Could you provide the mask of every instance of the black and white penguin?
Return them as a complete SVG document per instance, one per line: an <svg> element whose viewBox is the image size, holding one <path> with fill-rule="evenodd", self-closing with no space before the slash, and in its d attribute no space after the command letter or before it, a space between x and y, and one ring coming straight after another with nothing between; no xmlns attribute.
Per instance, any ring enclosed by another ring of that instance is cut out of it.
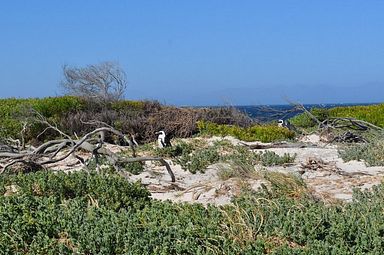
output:
<svg viewBox="0 0 384 255"><path fill-rule="evenodd" d="M280 127L284 127L284 120L280 119L278 121L278 126Z"/></svg>
<svg viewBox="0 0 384 255"><path fill-rule="evenodd" d="M158 135L158 144L159 148L170 147L171 147L170 139L169 138L165 133L164 131L157 131L159 132L154 133Z"/></svg>
<svg viewBox="0 0 384 255"><path fill-rule="evenodd" d="M298 132L294 126L287 120L279 119L278 122L278 126L281 127L286 128L292 131L297 132Z"/></svg>

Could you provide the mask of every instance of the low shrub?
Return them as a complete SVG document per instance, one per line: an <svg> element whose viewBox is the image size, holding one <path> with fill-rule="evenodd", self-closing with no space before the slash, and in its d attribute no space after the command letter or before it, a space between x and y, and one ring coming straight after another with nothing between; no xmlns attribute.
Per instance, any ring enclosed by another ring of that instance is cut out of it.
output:
<svg viewBox="0 0 384 255"><path fill-rule="evenodd" d="M200 172L204 172L208 166L219 162L226 163L233 165L239 165L245 168L254 168L255 165L270 166L282 165L294 162L296 155L291 155L286 153L282 156L280 156L274 152L270 151L258 152L254 152L243 146L235 146L227 140L215 141L212 146L206 144L195 147L191 144L183 143L175 146L175 150L178 151L178 154L174 153L168 155L172 156L175 164L180 164L183 169L193 173ZM162 155L166 156L169 151L174 152L169 148L157 149L159 151L165 150ZM188 149L177 149L179 145Z"/></svg>
<svg viewBox="0 0 384 255"><path fill-rule="evenodd" d="M384 127L384 104L378 104L376 105L353 106L341 107L336 107L328 109L322 108L314 108L310 110L313 115L321 121L322 121L328 118L353 118L369 122L380 127ZM307 128L314 127L317 123L311 119L307 113L302 113L290 119L290 123L297 127L303 128Z"/></svg>
<svg viewBox="0 0 384 255"><path fill-rule="evenodd" d="M98 165L100 166L97 170L97 166L95 158L93 158L88 162L87 166L87 170L94 171L101 171L106 174L115 173L116 170L111 164L105 156L101 155L98 159ZM130 162L126 163L118 163L118 165L120 169L128 172L134 175L137 175L143 172L145 168L144 167L145 164L141 162ZM124 153L120 153L126 156L130 156L130 152L126 151Z"/></svg>
<svg viewBox="0 0 384 255"><path fill-rule="evenodd" d="M272 151L263 151L265 152L260 152L258 155L260 161L263 166L274 166L288 164L293 163L296 157L296 154L291 155L288 153L284 153L284 155L283 156L279 156L279 155Z"/></svg>
<svg viewBox="0 0 384 255"><path fill-rule="evenodd" d="M254 121L247 113L243 112L238 109L234 107L212 107L208 108L198 108L200 116L199 120L207 122L210 122L222 125L235 125L241 127L249 127L253 125Z"/></svg>
<svg viewBox="0 0 384 255"><path fill-rule="evenodd" d="M28 108L32 108L40 112L45 117L52 122L56 122L68 112L83 109L85 103L80 98L69 96L62 97L51 97L40 99L35 98L27 99L18 99L12 98L4 99L0 99L0 137L7 137L20 138L20 133L23 127L22 122L26 121L26 116ZM41 127L41 125L34 123L30 123L27 132L24 134L27 141L36 137L39 133L43 131L45 127Z"/></svg>
<svg viewBox="0 0 384 255"><path fill-rule="evenodd" d="M14 195L21 196L48 197L56 197L62 200L72 199L78 197L90 197L100 205L104 205L117 210L124 208L128 208L133 205L133 200L143 202L148 200L150 193L138 183L129 183L122 178L117 176L105 175L94 173L75 172L71 173L57 172L59 173L47 172L37 172L32 174L2 175L0 179L0 194L5 194L9 188L13 186L17 190Z"/></svg>
<svg viewBox="0 0 384 255"><path fill-rule="evenodd" d="M308 196L297 196L297 193L305 192L305 188L296 177L270 174L271 188L252 193L248 192L234 200L232 205L220 206L164 202L149 199L147 191L139 185L126 182L122 177L82 173L67 174L61 173L40 172L26 175L0 175L0 254L383 254L384 250L383 232L384 228L384 185L375 186L372 191L355 191L352 203L342 204L326 205Z"/></svg>
<svg viewBox="0 0 384 255"><path fill-rule="evenodd" d="M146 102L144 101L123 100L122 100L120 101L116 101L112 102L110 107L112 110L121 111L126 111L129 109L139 111L144 110L146 106Z"/></svg>
<svg viewBox="0 0 384 255"><path fill-rule="evenodd" d="M384 140L377 140L371 143L353 145L344 147L338 151L340 156L344 161L348 161L355 160L359 161L363 160L367 166L384 166Z"/></svg>
<svg viewBox="0 0 384 255"><path fill-rule="evenodd" d="M244 164L249 164L253 165L260 164L264 166L275 166L293 163L296 157L296 153L292 155L288 153L284 153L284 155L280 156L274 152L265 150L265 151L256 152L252 151L247 148L243 146L235 146L233 151L222 158L227 161L235 161L240 162Z"/></svg>
<svg viewBox="0 0 384 255"><path fill-rule="evenodd" d="M144 171L144 167L143 163L139 162L131 162L133 163L128 163L124 165L124 170L132 174L137 175L143 172Z"/></svg>
<svg viewBox="0 0 384 255"><path fill-rule="evenodd" d="M342 107L337 107L329 109L329 116L332 117L348 117L366 121L380 127L384 128L384 104L379 104L375 105L358 106Z"/></svg>
<svg viewBox="0 0 384 255"><path fill-rule="evenodd" d="M290 123L296 127L307 129L314 127L315 127L319 124L307 113L306 112L299 114L289 119ZM321 122L331 117L330 114L330 110L326 108L313 108L311 109L310 110L311 114L315 117Z"/></svg>
<svg viewBox="0 0 384 255"><path fill-rule="evenodd" d="M183 138L190 137L197 133L197 121L202 120L222 124L235 124L243 127L251 125L252 121L246 114L239 111L234 108L227 107L207 108L181 108L161 105L158 101L137 101L125 100L113 102L105 104L76 97L69 96L57 97L37 99L0 99L0 136L7 137L20 138L20 132L27 115L23 112L23 108L31 107L40 113L49 121L55 124L64 132L71 135L76 134L80 137L96 127L83 122L97 121L103 122L116 128L125 133L131 133L136 135L136 139L140 142L149 142L156 139L155 131L163 130L173 137L178 137ZM46 128L44 125L36 123L29 123L27 132L23 133L27 141L33 140ZM37 142L57 137L59 134L52 132L47 132L38 138Z"/></svg>
<svg viewBox="0 0 384 255"><path fill-rule="evenodd" d="M241 140L246 141L254 141L269 142L295 138L295 133L285 128L282 128L275 125L256 125L249 127L244 128L237 126L222 125L214 123L203 121L198 121L198 127L200 134L204 135L223 136L232 136Z"/></svg>
<svg viewBox="0 0 384 255"><path fill-rule="evenodd" d="M193 145L190 143L183 142L179 142L173 146L169 147L161 148L156 147L154 150L154 155L158 157L169 158L174 158L179 156L186 155L192 152L194 148L193 149Z"/></svg>
<svg viewBox="0 0 384 255"><path fill-rule="evenodd" d="M180 164L183 169L186 170L190 171L192 173L200 172L204 172L205 170L208 166L213 164L219 162L220 158L221 158L219 153L216 147L212 145L212 147L205 148L197 150L190 154L186 153L183 154L175 159L175 163Z"/></svg>

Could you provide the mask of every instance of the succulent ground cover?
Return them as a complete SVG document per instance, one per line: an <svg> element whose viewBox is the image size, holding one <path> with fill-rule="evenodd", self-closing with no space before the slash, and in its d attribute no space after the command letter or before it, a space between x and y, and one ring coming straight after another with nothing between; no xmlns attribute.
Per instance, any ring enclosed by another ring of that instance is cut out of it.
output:
<svg viewBox="0 0 384 255"><path fill-rule="evenodd" d="M244 141L255 141L268 142L291 139L295 137L295 133L285 128L279 127L276 125L271 124L261 125L255 125L247 127L242 127L235 125L222 125L215 123L204 121L198 121L198 127L200 134L204 135L217 136L232 136Z"/></svg>
<svg viewBox="0 0 384 255"><path fill-rule="evenodd" d="M367 166L384 166L384 140L378 139L371 143L357 144L346 146L340 149L339 152L340 157L345 161L349 161L353 160L364 161Z"/></svg>
<svg viewBox="0 0 384 255"><path fill-rule="evenodd" d="M184 170L188 170L192 173L200 172L204 172L207 167L213 164L219 163L229 163L234 162L237 164L241 164L246 165L253 169L255 165L270 166L282 165L292 163L295 159L296 155L287 153L281 156L271 151L265 151L255 152L248 149L247 147L239 145L233 145L229 140L219 140L209 144L203 140L197 139L187 142L180 140L176 140L173 147L159 148L147 147L147 153L152 154L153 156L169 158L176 164L179 164Z"/></svg>
<svg viewBox="0 0 384 255"><path fill-rule="evenodd" d="M247 185L241 186L241 192L233 198L233 203L221 206L154 201L150 196L149 187L127 180L127 174L118 175L113 167L90 167L87 171L68 173L46 169L33 169L28 173L4 173L0 175L0 254L384 254L384 185L378 185L370 191L355 191L352 202L325 203L311 191L297 174L268 171L267 167L290 165L296 158L295 154L280 154L270 151L254 152L243 146L237 146L225 140L197 139L191 141L173 140L173 148L155 149L150 144L137 147L138 152L169 159L192 173L204 172L209 165L218 163L224 165L217 170L222 182L231 179L248 179L256 177L264 180L256 192ZM228 114L227 110L200 112L188 109L163 108L160 104L123 101L111 104L109 109L101 109L100 119L130 132L135 125L139 130L143 123L152 123L151 128L158 129L156 117L169 118L177 113L194 121L202 119L201 134L226 136L233 135L245 140L284 139L292 133L276 126L251 126L246 120L229 117L224 122L220 116ZM60 108L55 109L56 99L31 100L28 104L35 104L47 119L61 125L69 118L81 119L85 116L95 116L80 99L64 98ZM350 147L351 151L339 151L345 160L355 159L363 160L370 165L382 165L382 142L378 142ZM6 121L0 127L0 132L3 136L24 126L11 112L20 101L16 100L5 100L0 103L10 106L0 111L0 118ZM131 163L121 170L136 174L144 170L143 163ZM190 136L189 130L196 129L192 122L180 126L175 122L175 127L182 135ZM121 116L137 120L132 127L125 126ZM26 127L30 135L42 128L34 125ZM70 133L80 127L60 126ZM74 112L66 108L67 104L76 106ZM326 119L328 113L321 112L320 117ZM44 108L38 104L49 105ZM144 115L149 118L140 119ZM151 130L145 130L149 135Z"/></svg>
<svg viewBox="0 0 384 255"><path fill-rule="evenodd" d="M162 202L150 199L148 191L138 183L129 183L121 177L109 174L80 172L71 174L46 172L39 172L21 175L0 175L0 254L247 254L382 254L384 245L384 202L384 188L380 185L371 192L356 192L352 203L328 205L312 198L301 181L287 176L280 179L270 175L272 180L288 180L285 182L277 181L271 182L271 186L256 192L246 191L230 205L218 207L209 205L205 207L198 204L176 204L169 202Z"/></svg>

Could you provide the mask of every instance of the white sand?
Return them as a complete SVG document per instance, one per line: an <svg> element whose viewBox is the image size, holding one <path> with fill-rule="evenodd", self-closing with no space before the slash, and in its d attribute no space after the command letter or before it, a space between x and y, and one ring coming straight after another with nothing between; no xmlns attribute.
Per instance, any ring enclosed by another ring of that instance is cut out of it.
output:
<svg viewBox="0 0 384 255"><path fill-rule="evenodd" d="M267 149L275 152L280 155L286 153L297 154L294 164L285 167L281 166L271 167L266 168L267 171L276 171L301 175L303 179L316 196L330 201L337 200L350 201L352 198L352 188L365 189L370 189L373 185L377 185L383 180L384 172L384 167L368 167L362 162L353 161L349 162L345 162L338 156L337 147L333 145L328 146L321 142L318 136L312 135L301 139L302 142L314 143L319 146L315 148L281 148ZM179 165L173 165L171 161L166 161L171 164L171 167L176 177L176 182L172 183L165 167L157 165L151 162L146 162L146 171L138 175L134 175L130 177L133 181L140 181L150 190L153 198L163 200L170 200L178 202L196 202L204 204L212 203L219 205L230 203L232 197L238 195L243 187L247 186L257 190L261 183L266 183L266 181L261 179L252 179L242 180L235 178L224 181L219 178L217 174L220 164L212 165L203 173L192 174L187 171L182 170ZM306 162L309 158L318 159L331 166L330 169L320 170L307 170L303 174L301 164ZM52 167L57 169L68 170L72 170L82 168L78 165L69 167L64 165L77 162L74 158L69 158L65 161ZM224 138L237 145L241 142L235 138L228 137ZM109 148L115 152L121 150L120 146L109 146ZM208 143L222 138L215 137L208 139Z"/></svg>

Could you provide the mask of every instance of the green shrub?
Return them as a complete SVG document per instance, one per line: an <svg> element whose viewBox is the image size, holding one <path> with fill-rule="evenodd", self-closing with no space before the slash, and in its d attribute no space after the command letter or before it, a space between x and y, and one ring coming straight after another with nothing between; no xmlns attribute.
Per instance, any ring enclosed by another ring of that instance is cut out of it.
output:
<svg viewBox="0 0 384 255"><path fill-rule="evenodd" d="M95 171L98 170L108 174L111 173L115 173L116 169L112 166L105 156L100 156L98 160L99 162L100 169L96 169L96 162L94 158L88 163L87 168L89 170ZM134 175L137 175L141 173L145 170L144 165L145 167L145 164L141 162L130 162L128 163L120 163L119 166L120 169L128 172Z"/></svg>
<svg viewBox="0 0 384 255"><path fill-rule="evenodd" d="M134 110L138 111L143 110L145 106L145 102L141 101L126 100L122 100L120 101L116 101L111 103L111 109L118 111L125 111Z"/></svg>
<svg viewBox="0 0 384 255"><path fill-rule="evenodd" d="M165 158L169 157L174 158L179 156L188 154L192 152L193 150L193 145L189 143L184 142L180 142L171 147L167 147L161 148L156 147L154 150L154 155L158 157L165 157Z"/></svg>
<svg viewBox="0 0 384 255"><path fill-rule="evenodd" d="M378 104L376 105L359 106L341 107L337 107L329 109L329 113L330 117L348 117L357 119L369 122L380 127L384 128L384 104Z"/></svg>
<svg viewBox="0 0 384 255"><path fill-rule="evenodd" d="M4 194L9 186L14 185L17 189L16 196L56 197L63 200L70 199L77 197L90 197L98 201L99 205L104 205L117 210L123 208L127 208L133 205L133 200L142 201L147 201L150 194L148 191L141 187L139 183L129 183L119 176L104 175L93 173L76 172L67 174L62 172L55 173L51 172L38 172L31 174L5 175L0 177L0 194Z"/></svg>
<svg viewBox="0 0 384 255"><path fill-rule="evenodd" d="M260 161L263 166L274 166L288 164L293 163L296 157L296 155L295 153L292 157L289 153L284 153L284 155L283 156L279 156L279 155L272 151L266 151L264 152L260 152L259 157Z"/></svg>
<svg viewBox="0 0 384 255"><path fill-rule="evenodd" d="M289 119L290 123L296 127L307 129L313 127L314 127L317 125L316 121L315 121L311 118L309 114L304 112L304 113L299 114ZM317 118L320 116L313 115ZM313 113L311 109L312 115Z"/></svg>
<svg viewBox="0 0 384 255"><path fill-rule="evenodd" d="M237 126L221 125L209 122L199 121L198 123L198 127L200 134L205 135L228 136L228 135L233 136L241 140L246 141L254 141L269 142L281 140L294 138L295 134L291 131L285 128L282 128L275 125L257 125L246 128L244 128Z"/></svg>
<svg viewBox="0 0 384 255"><path fill-rule="evenodd" d="M205 148L194 151L192 154L185 153L175 159L175 163L180 164L183 169L186 170L190 171L192 173L200 172L204 172L205 170L208 166L218 162L220 159L220 155L216 147L212 146L212 147Z"/></svg>
<svg viewBox="0 0 384 255"><path fill-rule="evenodd" d="M258 152L254 152L243 146L236 146L234 151L224 156L223 159L227 161L234 161L241 162L244 164L249 164L253 165L260 164L264 166L275 166L293 163L296 157L296 153L292 155L288 153L284 153L284 155L280 156L272 151L266 151L268 150Z"/></svg>
<svg viewBox="0 0 384 255"><path fill-rule="evenodd" d="M359 144L346 147L338 151L341 158L345 161L357 160L359 161L363 160L367 166L384 166L384 140L377 140L373 142L365 144Z"/></svg>
<svg viewBox="0 0 384 255"><path fill-rule="evenodd" d="M64 96L62 97L50 97L39 99L32 99L31 105L34 109L47 118L58 117L62 116L67 113L73 111L83 110L85 106L85 102L81 99L77 97L69 96Z"/></svg>
<svg viewBox="0 0 384 255"><path fill-rule="evenodd" d="M7 137L20 138L20 133L23 127L22 122L26 120L26 110L31 107L43 115L48 121L55 122L59 122L62 117L69 112L83 109L86 103L77 97L67 96L63 97L51 97L40 99L35 98L27 99L17 99L13 98L5 99L0 99L0 137ZM27 134L24 134L27 141L35 137L44 130L45 126L37 123L30 123Z"/></svg>
<svg viewBox="0 0 384 255"><path fill-rule="evenodd" d="M324 108L313 108L312 110L311 108L311 113L315 116L316 116L317 119L322 122L323 121L329 118L330 116L330 109Z"/></svg>
<svg viewBox="0 0 384 255"><path fill-rule="evenodd" d="M160 130L164 130L175 137L184 138L194 136L197 132L197 121L200 120L210 121L221 124L232 124L246 127L251 125L252 121L247 115L233 108L182 108L162 105L155 101L139 101L123 100L106 104L70 96L55 97L36 99L17 99L13 98L7 99L0 99L0 136L4 137L21 138L20 132L26 119L25 109L31 107L41 113L47 120L56 125L64 132L71 135L75 133L81 136L91 131L94 126L90 125L84 125L84 122L91 121L98 121L103 122L116 128L125 133L134 133L139 142L149 142L155 139L154 133ZM57 138L60 135L51 130L47 132L36 141L36 136L42 132L47 126L37 123L29 123L27 131L24 135L27 141L39 142L49 139Z"/></svg>
<svg viewBox="0 0 384 255"><path fill-rule="evenodd" d="M232 150L228 153L226 153L223 157L223 161L233 161L238 162L244 164L257 165L260 161L260 159L259 154L248 149L247 147L243 146L234 146Z"/></svg>
<svg viewBox="0 0 384 255"><path fill-rule="evenodd" d="M380 127L384 127L384 104L378 104L376 105L356 106L340 107L336 107L328 109L320 108L314 108L309 111L317 118L322 121L328 118L353 118L369 122ZM291 124L297 127L306 128L314 127L317 123L311 119L307 113L302 113L290 119Z"/></svg>
<svg viewBox="0 0 384 255"><path fill-rule="evenodd" d="M123 178L114 176L80 173L68 174L60 173L40 172L26 175L0 175L0 254L384 254L384 185L375 186L372 191L355 191L352 203L327 205L308 196L297 195L306 192L301 180L289 175L265 173L271 182L271 189L247 193L235 199L231 205L219 206L165 202L148 199L149 193L139 185L126 182ZM12 184L16 190L12 193L8 192Z"/></svg>
<svg viewBox="0 0 384 255"><path fill-rule="evenodd" d="M216 141L213 145L207 145L204 147L191 148L190 143L188 149L184 149L181 154L175 156L173 161L177 164L180 164L183 169L194 173L199 172L203 172L208 166L219 162L228 163L232 165L241 165L245 168L249 165L252 169L256 165L271 166L282 165L294 162L296 155L291 155L286 153L282 156L280 156L274 152L270 151L258 152L254 152L243 146L234 146L229 141L224 140L220 141Z"/></svg>
<svg viewBox="0 0 384 255"><path fill-rule="evenodd" d="M129 163L125 164L125 165L124 169L129 172L135 175L137 175L143 172L144 171L144 167L143 163L139 162L131 162L133 163Z"/></svg>

